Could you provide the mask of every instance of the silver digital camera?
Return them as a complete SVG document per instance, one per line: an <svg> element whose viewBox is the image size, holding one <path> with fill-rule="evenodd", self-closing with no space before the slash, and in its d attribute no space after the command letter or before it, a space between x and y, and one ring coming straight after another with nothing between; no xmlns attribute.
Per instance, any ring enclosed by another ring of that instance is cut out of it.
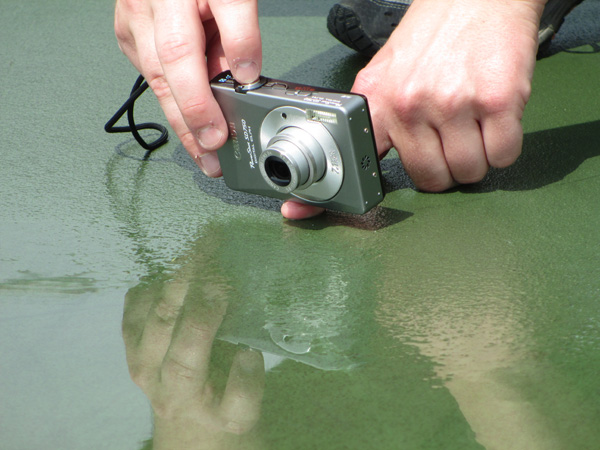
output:
<svg viewBox="0 0 600 450"><path fill-rule="evenodd" d="M228 70L211 80L212 91L228 123L230 137L225 145L217 152L226 184L230 189L282 199L291 199L326 208L352 213L363 214L382 201L384 197L381 173L366 99L361 95L312 87L263 77L251 85L240 85L235 80Z"/></svg>

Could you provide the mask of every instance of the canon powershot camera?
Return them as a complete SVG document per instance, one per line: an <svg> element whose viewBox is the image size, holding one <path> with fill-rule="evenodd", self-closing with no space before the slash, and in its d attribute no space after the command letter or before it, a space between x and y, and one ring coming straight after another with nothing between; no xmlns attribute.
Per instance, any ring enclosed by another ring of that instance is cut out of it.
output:
<svg viewBox="0 0 600 450"><path fill-rule="evenodd" d="M361 95L318 88L262 77L255 83L248 85L237 84L228 70L214 78L211 83L213 93L228 123L230 136L225 146L217 151L226 184L230 189L282 199L291 199L329 209L361 214L366 212L382 201L384 194L381 175L367 102Z"/></svg>

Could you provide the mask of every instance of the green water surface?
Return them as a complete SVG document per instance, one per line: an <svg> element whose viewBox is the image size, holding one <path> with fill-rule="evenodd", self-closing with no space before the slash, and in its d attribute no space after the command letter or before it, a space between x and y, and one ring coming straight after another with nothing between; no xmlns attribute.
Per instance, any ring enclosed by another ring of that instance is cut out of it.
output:
<svg viewBox="0 0 600 450"><path fill-rule="evenodd" d="M362 217L331 213L299 223L281 219L277 202L228 191L222 180L207 179L193 164L176 138L148 158L128 135L105 135L102 126L124 99L137 74L116 47L112 29L112 1L4 0L0 24L0 111L2 143L0 177L0 450L61 449L220 448L279 449L599 449L600 433L600 59L596 44L565 51L537 63L533 95L524 117L524 154L512 168L491 172L482 183L441 194L416 192L393 155L382 162L388 193L382 205ZM324 18L333 1L260 1L265 76L348 90L364 61L327 34ZM154 98L147 93L135 110L142 119L165 122ZM582 16L598 11L599 2L587 0Z"/></svg>

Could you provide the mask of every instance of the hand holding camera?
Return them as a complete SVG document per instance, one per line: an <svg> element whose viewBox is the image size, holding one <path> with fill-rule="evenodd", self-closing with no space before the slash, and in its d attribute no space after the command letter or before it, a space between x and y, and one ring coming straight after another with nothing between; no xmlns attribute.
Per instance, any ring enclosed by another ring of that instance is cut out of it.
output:
<svg viewBox="0 0 600 450"><path fill-rule="evenodd" d="M360 51L356 36L347 35L348 18L353 17L353 24L364 14L366 19L386 18L373 23L387 23L392 12L387 9L397 3L404 6L391 25L371 31L388 41L357 76L353 90L367 96L371 102L379 155L392 148L397 149L404 168L417 188L427 191L442 191L460 183L475 183L482 179L490 167L502 168L512 164L521 152L523 135L521 119L531 91L531 81L540 37L549 38L548 31L556 32L568 10L580 2L533 0L483 4L475 0L458 5L436 0L380 2L348 0L332 7L330 31L343 42ZM221 175L220 161L214 151L224 145L228 137L227 122L211 91L209 79L229 67L239 83L254 83L259 77L262 59L257 0L241 0L234 3L221 0L177 0L170 2L117 0L115 28L120 47L152 87L170 123L186 149L206 174L215 177ZM322 158L307 159L312 165L293 163L271 152L279 159L269 159L264 168L271 171L267 178L277 186L271 191L290 196L282 208L283 215L290 218L304 218L319 213L323 207L336 208L339 198L312 197L314 179L324 172ZM276 147L286 146L285 156L301 135L294 130L294 138L285 131ZM347 195L347 186L363 182L362 178L353 176L348 183L346 162L340 194ZM341 156L347 156L346 146L336 140ZM541 32L538 25L547 9L548 13ZM335 141L340 134L326 126ZM349 9L354 16L335 13ZM296 174L299 180L286 179ZM261 85L256 90L266 92Z"/></svg>
<svg viewBox="0 0 600 450"><path fill-rule="evenodd" d="M209 79L229 67L240 82L250 82L259 77L262 61L261 37L259 28L257 0L239 0L235 2L226 2L222 0L179 0L164 2L152 0L129 1L117 0L115 8L115 31L120 48L147 81L156 96L171 126L188 152L206 175L214 177L221 175L217 155L212 151L223 145L227 138L227 127L219 106L211 94Z"/></svg>
<svg viewBox="0 0 600 450"><path fill-rule="evenodd" d="M380 202L385 197L366 99L360 95L299 85L288 82L262 77L252 84L242 85L236 82L230 72L223 72L211 82L214 97L220 105L229 127L229 140L218 152L225 181L231 189L282 199L291 199L305 204L359 214L365 213Z"/></svg>
<svg viewBox="0 0 600 450"><path fill-rule="evenodd" d="M148 1L135 3L118 0L115 13L115 29L121 49L145 78L157 97L171 126L199 167L209 176L221 176L221 164L227 164L225 180L232 188L274 197L293 200L296 211L304 204L312 213L302 212L297 218L305 217L326 208L359 213L367 212L384 198L366 101L360 97L334 93L323 95L324 91L311 88L304 90L285 84L252 83L259 78L262 57L256 0L247 0L229 6L218 0L205 0L198 2L183 0L165 4ZM243 125L236 122L237 104L241 99L240 94L259 103L244 113L245 125L262 136L273 135L268 139L258 136L250 155L255 170L240 171L228 157L227 150L240 143L231 132L244 132ZM233 80L220 86L210 85L205 80L229 67L238 82L250 84L230 97L221 88L233 87ZM263 132L261 121L272 109L287 108L270 114ZM225 145L218 156L213 150ZM345 111L347 104L356 109Z"/></svg>

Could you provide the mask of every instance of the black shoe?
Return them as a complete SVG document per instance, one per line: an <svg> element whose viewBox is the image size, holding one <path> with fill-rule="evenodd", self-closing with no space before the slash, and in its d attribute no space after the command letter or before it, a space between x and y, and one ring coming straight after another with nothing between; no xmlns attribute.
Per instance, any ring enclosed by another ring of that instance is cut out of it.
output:
<svg viewBox="0 0 600 450"><path fill-rule="evenodd" d="M413 0L343 0L333 6L328 15L327 24L329 32L342 43L364 55L371 57L383 46L406 12ZM548 0L543 12L538 35L539 45L539 52L545 51L550 44L551 40L558 31L564 21L564 17L583 0Z"/></svg>
<svg viewBox="0 0 600 450"><path fill-rule="evenodd" d="M541 18L538 36L539 48L538 53L543 53L550 45L552 39L558 31L563 23L566 15L574 8L584 0L549 0L546 4Z"/></svg>
<svg viewBox="0 0 600 450"><path fill-rule="evenodd" d="M413 0L344 0L333 6L328 15L327 24L330 33L344 44L362 54L371 57L383 46L406 12Z"/></svg>

